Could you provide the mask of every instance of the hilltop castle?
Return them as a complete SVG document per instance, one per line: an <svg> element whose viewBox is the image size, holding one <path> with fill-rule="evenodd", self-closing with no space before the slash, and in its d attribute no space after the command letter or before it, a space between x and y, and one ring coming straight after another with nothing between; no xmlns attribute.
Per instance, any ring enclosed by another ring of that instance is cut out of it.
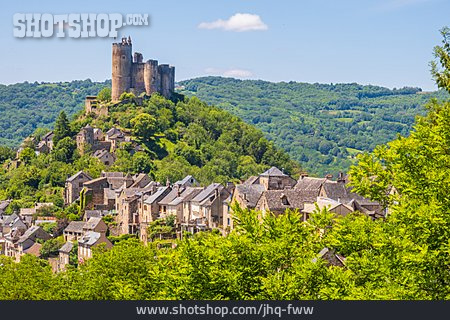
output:
<svg viewBox="0 0 450 320"><path fill-rule="evenodd" d="M111 95L112 101L118 101L120 96L124 92L132 92L137 96L144 92L148 95L157 92L169 99L174 90L175 74L175 67L164 64L158 65L158 61L154 60L149 60L143 63L143 54L136 52L132 56L132 46L131 37L123 38L120 43L113 43L112 48L112 91Z"/></svg>

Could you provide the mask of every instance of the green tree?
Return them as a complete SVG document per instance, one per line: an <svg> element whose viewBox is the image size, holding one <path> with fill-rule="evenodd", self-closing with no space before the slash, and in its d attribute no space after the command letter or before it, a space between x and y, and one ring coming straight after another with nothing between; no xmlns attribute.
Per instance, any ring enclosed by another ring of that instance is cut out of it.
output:
<svg viewBox="0 0 450 320"><path fill-rule="evenodd" d="M55 123L54 132L53 142L55 146L57 145L59 141L67 137L70 137L71 135L70 125L65 112L61 111Z"/></svg>
<svg viewBox="0 0 450 320"><path fill-rule="evenodd" d="M97 99L103 102L107 102L111 100L111 89L112 88L106 87L99 91L99 92L97 96Z"/></svg>
<svg viewBox="0 0 450 320"><path fill-rule="evenodd" d="M434 49L434 53L436 60L431 62L431 71L432 75L436 82L439 88L445 89L450 93L450 27L443 27L440 32L443 38L442 42L442 46L436 46Z"/></svg>
<svg viewBox="0 0 450 320"><path fill-rule="evenodd" d="M142 113L131 119L130 123L132 126L134 134L141 137L145 140L149 140L155 134L157 126L156 125L156 118L151 115L144 113Z"/></svg>

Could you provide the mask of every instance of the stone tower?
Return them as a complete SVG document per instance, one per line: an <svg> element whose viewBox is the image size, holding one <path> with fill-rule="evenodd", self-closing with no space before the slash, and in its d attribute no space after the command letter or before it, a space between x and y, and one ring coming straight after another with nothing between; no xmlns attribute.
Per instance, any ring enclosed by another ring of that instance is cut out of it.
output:
<svg viewBox="0 0 450 320"><path fill-rule="evenodd" d="M144 92L148 95L157 92L169 99L174 91L175 75L175 68L166 64L158 65L158 61L154 60L149 60L143 63L143 55L137 52L132 55L132 48L131 37L127 39L123 37L121 43L113 43L112 58L112 91L111 95L112 101L118 101L120 96L124 92L132 92L137 96Z"/></svg>
<svg viewBox="0 0 450 320"><path fill-rule="evenodd" d="M112 52L112 90L111 95L112 101L117 101L123 92L127 92L131 89L132 59L132 48L131 39L125 40L127 39L123 38L121 43L113 43Z"/></svg>

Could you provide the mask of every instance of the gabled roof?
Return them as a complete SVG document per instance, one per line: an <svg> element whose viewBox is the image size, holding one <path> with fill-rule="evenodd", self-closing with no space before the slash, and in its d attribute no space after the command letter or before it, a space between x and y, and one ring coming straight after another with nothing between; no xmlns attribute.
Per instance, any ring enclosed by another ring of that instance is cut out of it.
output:
<svg viewBox="0 0 450 320"><path fill-rule="evenodd" d="M21 243L31 238L35 233L39 232L39 231L48 235L49 236L41 227L37 226L33 226L31 227L25 231L25 233L20 237L18 242Z"/></svg>
<svg viewBox="0 0 450 320"><path fill-rule="evenodd" d="M84 225L85 227L85 222L83 221L71 221L68 226L64 229L64 232L71 232L82 233L83 231Z"/></svg>
<svg viewBox="0 0 450 320"><path fill-rule="evenodd" d="M40 257L40 250L42 246L40 243L35 242L35 243L28 248L24 250L25 255L26 254L30 254L33 255L37 257Z"/></svg>
<svg viewBox="0 0 450 320"><path fill-rule="evenodd" d="M281 170L276 167L272 167L266 171L259 176L269 176L273 177L278 176L288 176L281 171Z"/></svg>
<svg viewBox="0 0 450 320"><path fill-rule="evenodd" d="M79 171L73 175L69 177L69 178L65 181L70 182L77 178L81 175L85 175L88 179L92 179L89 174L88 174L81 170L82 171Z"/></svg>
<svg viewBox="0 0 450 320"><path fill-rule="evenodd" d="M266 199L270 211L283 211L287 209L296 209L303 210L305 203L308 203L312 201L316 201L308 197L304 197L301 192L301 191L293 189L286 189L282 190L270 190L264 191L261 197Z"/></svg>
<svg viewBox="0 0 450 320"><path fill-rule="evenodd" d="M59 252L68 253L70 253L72 250L74 246L75 245L71 242L69 241L65 243L59 250Z"/></svg>
<svg viewBox="0 0 450 320"><path fill-rule="evenodd" d="M13 222L18 218L20 217L15 213L12 213L12 214L8 216L4 216L3 223L4 225L9 224Z"/></svg>
<svg viewBox="0 0 450 320"><path fill-rule="evenodd" d="M184 186L189 183L190 183L191 179L194 181L191 183L195 183L197 182L195 178L191 175L187 175L187 176L183 178L183 179L176 182L175 181L175 185L179 185Z"/></svg>
<svg viewBox="0 0 450 320"><path fill-rule="evenodd" d="M318 196L321 186L328 180L325 178L305 177L301 177L297 182L297 183L294 187L295 189L309 191L313 192L317 192L317 196Z"/></svg>
<svg viewBox="0 0 450 320"><path fill-rule="evenodd" d="M243 184L250 184L248 185L257 184L259 181L259 176L250 176L248 179L243 182Z"/></svg>
<svg viewBox="0 0 450 320"><path fill-rule="evenodd" d="M258 184L239 184L241 185L236 185L236 189L235 193L245 202L248 208L255 208L257 203L265 189L266 188L262 185Z"/></svg>
<svg viewBox="0 0 450 320"><path fill-rule="evenodd" d="M184 201L189 201L197 195L202 191L202 188L188 187L186 187L184 191L181 193L179 197L177 197L171 201L168 205L173 206L175 206L183 202Z"/></svg>
<svg viewBox="0 0 450 320"><path fill-rule="evenodd" d="M179 196L177 195L183 191L183 190L180 186L180 190L176 185L167 195L162 198L159 202L160 205L167 205L173 201L173 200Z"/></svg>
<svg viewBox="0 0 450 320"><path fill-rule="evenodd" d="M102 218L100 217L91 217L85 224L83 228L84 229L90 230L94 230L102 221Z"/></svg>
<svg viewBox="0 0 450 320"><path fill-rule="evenodd" d="M219 183L213 183L209 185L204 189L196 196L191 200L194 202L201 202L210 197L214 191L222 185Z"/></svg>
<svg viewBox="0 0 450 320"><path fill-rule="evenodd" d="M158 187L157 191L153 194L149 196L145 201L144 199L144 203L149 204L151 204L158 200L159 198L163 196L167 189L168 191L169 187L165 186L163 187Z"/></svg>

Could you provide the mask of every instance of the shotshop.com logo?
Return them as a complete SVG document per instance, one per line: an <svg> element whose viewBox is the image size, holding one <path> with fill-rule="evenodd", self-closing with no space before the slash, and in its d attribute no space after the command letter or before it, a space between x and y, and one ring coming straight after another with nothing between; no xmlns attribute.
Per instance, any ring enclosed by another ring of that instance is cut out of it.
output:
<svg viewBox="0 0 450 320"><path fill-rule="evenodd" d="M54 36L61 38L65 37L76 38L84 38L103 37L118 38L118 30L124 26L149 26L149 14L129 14L123 15L118 13L104 14L85 13L77 14L50 14L46 13L42 14L38 13L17 13L13 15L13 22L14 28L13 33L14 37L21 38L48 38Z"/></svg>

